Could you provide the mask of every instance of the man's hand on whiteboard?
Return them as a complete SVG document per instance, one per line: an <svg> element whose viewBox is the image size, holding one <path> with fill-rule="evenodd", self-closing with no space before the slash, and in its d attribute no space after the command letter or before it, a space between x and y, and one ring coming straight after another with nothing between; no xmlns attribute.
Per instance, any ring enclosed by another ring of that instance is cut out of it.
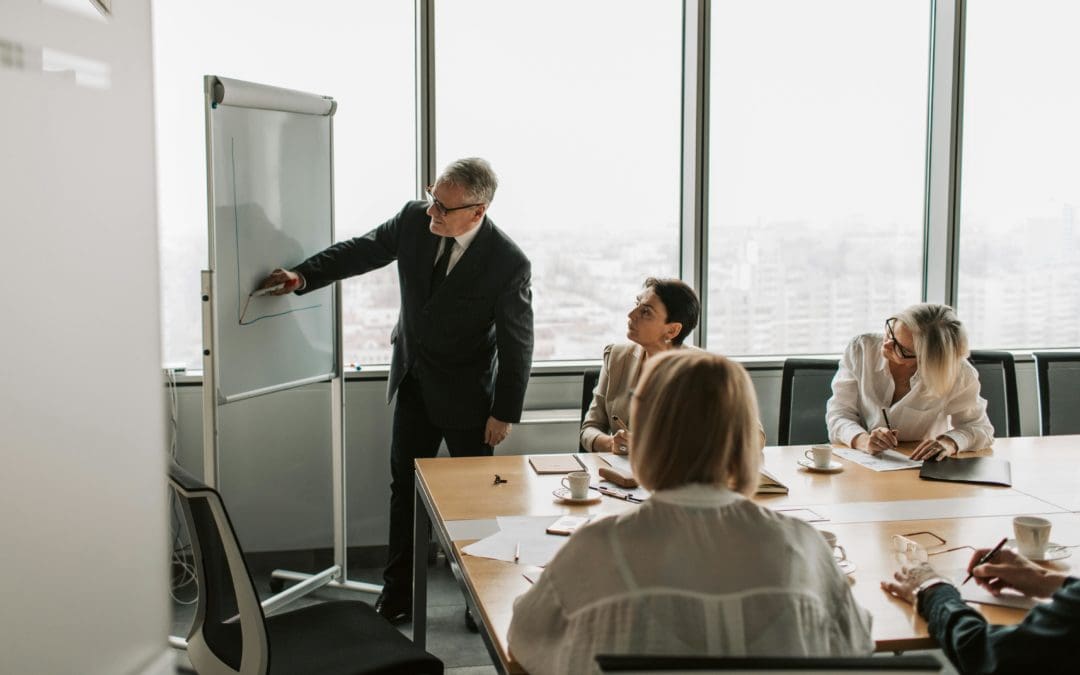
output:
<svg viewBox="0 0 1080 675"><path fill-rule="evenodd" d="M282 268L277 268L258 285L258 289L267 289L279 287L269 292L273 295L283 295L291 293L301 287L303 280L299 274Z"/></svg>
<svg viewBox="0 0 1080 675"><path fill-rule="evenodd" d="M485 444L494 447L506 439L510 435L512 424L501 421L493 417L489 417L487 421L485 432Z"/></svg>

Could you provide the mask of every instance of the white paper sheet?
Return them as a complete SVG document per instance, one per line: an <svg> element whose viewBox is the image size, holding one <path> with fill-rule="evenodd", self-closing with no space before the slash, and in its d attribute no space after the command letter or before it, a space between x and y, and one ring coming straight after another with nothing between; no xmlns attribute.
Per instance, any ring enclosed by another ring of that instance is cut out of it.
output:
<svg viewBox="0 0 1080 675"><path fill-rule="evenodd" d="M916 520L950 518L1017 515L1062 512L1060 508L1028 495L1018 494L1008 494L990 498L976 497L917 500L901 500L882 502L851 502L836 504L798 505L813 510L833 522L841 523L856 522L878 522L898 520ZM796 508L793 504L784 508Z"/></svg>
<svg viewBox="0 0 1080 675"><path fill-rule="evenodd" d="M917 468L922 467L922 462L910 460L903 454L893 450L887 450L876 456L854 449L838 448L834 452L845 459L875 471L890 471Z"/></svg>
<svg viewBox="0 0 1080 675"><path fill-rule="evenodd" d="M1022 609L1030 609L1038 604L1049 602L1049 599L1032 599L1010 590L1005 591L1001 596L995 596L980 586L972 580L965 585L961 585L968 573L964 570L952 570L942 575L951 579L960 591L962 599L968 602Z"/></svg>
<svg viewBox="0 0 1080 675"><path fill-rule="evenodd" d="M467 546L461 550L468 555L512 562L517 551L519 565L545 566L570 538L566 536L548 535L545 529L557 520L558 516L521 517L498 517L497 521L500 528L499 532Z"/></svg>

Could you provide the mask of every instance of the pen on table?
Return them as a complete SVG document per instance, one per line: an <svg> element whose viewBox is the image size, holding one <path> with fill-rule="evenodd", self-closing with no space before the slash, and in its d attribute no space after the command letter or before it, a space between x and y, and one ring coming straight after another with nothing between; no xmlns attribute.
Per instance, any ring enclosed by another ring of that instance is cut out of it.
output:
<svg viewBox="0 0 1080 675"><path fill-rule="evenodd" d="M986 563L990 561L1003 547L1007 541L1007 537L1001 539L1001 541L992 549L978 560L975 565L972 566L972 570L964 580L961 585L966 584L973 576L973 572L974 568Z"/></svg>
<svg viewBox="0 0 1080 675"><path fill-rule="evenodd" d="M615 498L635 503L639 503L643 501L639 498L627 492L622 492L608 488L604 486L590 486L590 488L596 490L602 494Z"/></svg>
<svg viewBox="0 0 1080 675"><path fill-rule="evenodd" d="M515 546L513 561L516 565L519 561L520 557L520 543L516 543Z"/></svg>

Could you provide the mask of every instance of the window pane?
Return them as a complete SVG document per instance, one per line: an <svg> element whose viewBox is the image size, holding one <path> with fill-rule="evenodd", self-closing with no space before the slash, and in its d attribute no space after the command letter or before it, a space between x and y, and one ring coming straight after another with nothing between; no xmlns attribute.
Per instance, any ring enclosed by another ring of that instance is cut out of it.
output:
<svg viewBox="0 0 1080 675"><path fill-rule="evenodd" d="M931 8L929 2L845 0L762 0L755 2L722 1L713 3L711 55L709 201L709 349L730 354L838 353L856 333L879 330L886 317L921 298L928 65Z"/></svg>
<svg viewBox="0 0 1080 675"><path fill-rule="evenodd" d="M532 261L537 360L598 358L605 343L625 340L625 317L646 276L677 276L681 63L681 7L679 2L628 3L618 0L559 0L541 3L509 3L502 0L461 0L436 6L437 161L440 166L465 155L486 157L499 175L502 184L490 211L492 220L518 243Z"/></svg>
<svg viewBox="0 0 1080 675"><path fill-rule="evenodd" d="M413 3L381 2L343 3L326 0L298 3L275 0L219 2L191 0L184 2L155 2L153 12L163 331L165 362L180 362L191 368L201 368L201 319L199 271L207 267L206 176L202 75L213 74L333 96L339 104L334 120L335 217L338 239L362 234L395 213L415 192ZM397 315L398 301L396 273L393 266L344 283L344 361L363 363L389 362L389 334Z"/></svg>
<svg viewBox="0 0 1080 675"><path fill-rule="evenodd" d="M1019 12L1016 3L981 1L967 4L967 18L958 309L970 328L973 346L988 348L1074 347L1080 345L1080 215L1080 124L1080 90L1075 85L1077 63L1075 31L1080 22L1080 5L1070 0L1025 2Z"/></svg>

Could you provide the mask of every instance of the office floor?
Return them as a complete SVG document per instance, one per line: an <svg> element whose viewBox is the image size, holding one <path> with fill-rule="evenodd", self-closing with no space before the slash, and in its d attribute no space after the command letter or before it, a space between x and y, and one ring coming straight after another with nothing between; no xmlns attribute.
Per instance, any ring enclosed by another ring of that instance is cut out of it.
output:
<svg viewBox="0 0 1080 675"><path fill-rule="evenodd" d="M449 568L441 559L429 568L429 600L427 642L427 650L444 662L446 675L493 675L496 671L480 636L467 630L464 621L464 599ZM376 595L329 588L324 588L296 601L289 607L296 608L327 600L358 599L373 605ZM174 601L172 635L186 637L195 611L195 604L185 605ZM350 570L349 580L381 584L381 568L354 568ZM269 586L269 574L253 568L252 572L257 590L263 599L272 595ZM177 598L190 599L195 592L194 585L177 590ZM192 672L185 654L181 653L177 657L182 672ZM404 634L411 637L411 624L399 626Z"/></svg>

